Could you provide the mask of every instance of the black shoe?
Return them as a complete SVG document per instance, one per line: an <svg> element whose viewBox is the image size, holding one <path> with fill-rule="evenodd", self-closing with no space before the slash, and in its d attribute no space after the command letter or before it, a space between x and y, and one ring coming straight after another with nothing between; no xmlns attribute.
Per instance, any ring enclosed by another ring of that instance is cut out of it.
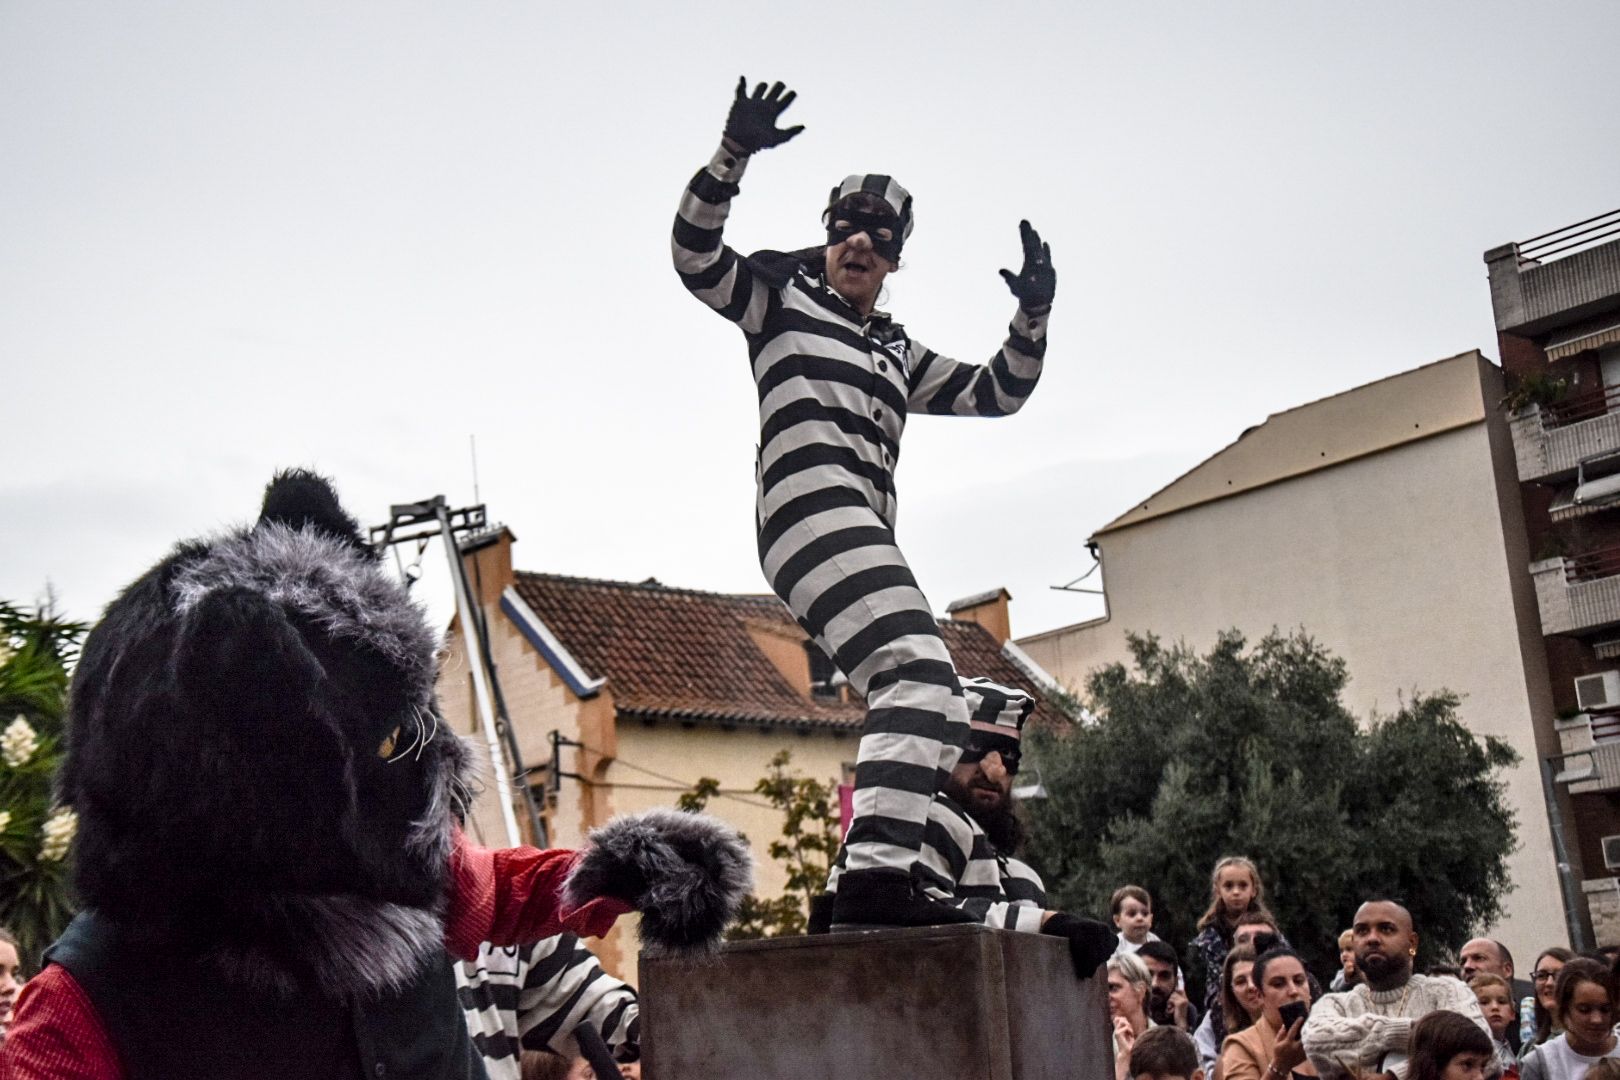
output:
<svg viewBox="0 0 1620 1080"><path fill-rule="evenodd" d="M901 927L918 927L979 922L972 914L931 899L917 891L910 876L900 872L880 870L845 871L839 878L831 915L832 931Z"/></svg>
<svg viewBox="0 0 1620 1080"><path fill-rule="evenodd" d="M835 897L833 893L824 892L815 895L810 899L807 933L811 935L827 934L831 927Z"/></svg>

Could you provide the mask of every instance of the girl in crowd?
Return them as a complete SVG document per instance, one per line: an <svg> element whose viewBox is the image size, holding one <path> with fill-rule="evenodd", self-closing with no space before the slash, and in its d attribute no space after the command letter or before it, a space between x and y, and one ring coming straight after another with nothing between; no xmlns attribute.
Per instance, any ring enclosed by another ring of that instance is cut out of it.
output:
<svg viewBox="0 0 1620 1080"><path fill-rule="evenodd" d="M13 1006L23 984L17 938L7 929L0 926L0 1044L4 1041L6 1030L10 1023Z"/></svg>
<svg viewBox="0 0 1620 1080"><path fill-rule="evenodd" d="M1407 1080L1483 1080L1496 1059L1492 1039L1472 1020L1452 1011L1438 1010L1419 1019L1411 1031Z"/></svg>
<svg viewBox="0 0 1620 1080"><path fill-rule="evenodd" d="M1303 960L1287 946L1272 946L1252 963L1250 983L1259 999L1260 1013L1251 1024L1225 1040L1217 1072L1225 1080L1276 1080L1280 1078L1317 1076L1316 1070L1307 1060L1301 1039L1304 1017L1303 1012L1285 1022L1284 1013L1311 1005L1310 983Z"/></svg>
<svg viewBox="0 0 1620 1080"><path fill-rule="evenodd" d="M1613 1031L1614 1010L1609 989L1609 970L1597 961L1580 958L1565 963L1559 971L1554 986L1553 1020L1562 1028L1562 1033L1543 1042L1522 1058L1520 1080L1582 1080L1588 1068L1601 1059L1617 1056L1617 1040Z"/></svg>
<svg viewBox="0 0 1620 1080"><path fill-rule="evenodd" d="M1557 976L1565 965L1576 957L1570 950L1560 947L1552 947L1545 950L1537 957L1532 972L1536 1032L1533 1040L1525 1042L1520 1051L1520 1061L1535 1047L1542 1044L1561 1032L1562 1028L1555 1020L1555 988Z"/></svg>
<svg viewBox="0 0 1620 1080"><path fill-rule="evenodd" d="M1238 919L1248 912L1265 912L1262 883L1255 864L1246 857L1228 856L1216 862L1211 875L1211 903L1198 922L1199 933L1192 942L1192 950L1202 959L1205 977L1205 1009L1220 1010L1222 1001L1220 987L1225 959L1232 946L1233 935ZM1222 1037L1238 1027L1222 1028L1223 1016L1216 1019L1216 1033Z"/></svg>
<svg viewBox="0 0 1620 1080"><path fill-rule="evenodd" d="M1129 1080L1129 1058L1137 1037L1150 1028L1155 1026L1147 1014L1147 1006L1151 985L1151 976L1143 961L1135 953L1120 953L1107 960L1107 979L1109 1010L1113 1025L1113 1048L1115 1056L1117 1080Z"/></svg>

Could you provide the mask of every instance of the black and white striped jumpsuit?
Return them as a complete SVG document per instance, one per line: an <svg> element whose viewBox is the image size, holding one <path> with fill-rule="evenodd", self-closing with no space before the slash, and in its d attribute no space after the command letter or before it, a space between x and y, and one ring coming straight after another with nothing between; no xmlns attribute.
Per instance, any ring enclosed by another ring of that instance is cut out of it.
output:
<svg viewBox="0 0 1620 1080"><path fill-rule="evenodd" d="M689 184L673 228L674 266L691 293L743 329L758 391L761 426L756 513L760 562L770 586L865 699L868 710L857 757L852 823L845 840L844 870L889 869L909 873L922 845L930 803L965 742L969 722L957 677L929 606L895 541L894 467L908 410L960 416L1003 416L1019 409L1041 374L1046 317L1018 310L1001 351L985 366L956 362L922 346L882 312L864 317L823 283L821 272L780 256L743 258L723 243L722 229L748 159L722 147Z"/></svg>

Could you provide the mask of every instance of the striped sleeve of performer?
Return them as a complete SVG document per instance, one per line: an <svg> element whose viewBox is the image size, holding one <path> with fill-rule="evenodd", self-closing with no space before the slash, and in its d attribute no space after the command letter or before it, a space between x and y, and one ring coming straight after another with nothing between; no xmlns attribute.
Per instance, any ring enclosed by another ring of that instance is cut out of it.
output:
<svg viewBox="0 0 1620 1080"><path fill-rule="evenodd" d="M1003 859L1003 888L1010 901L1035 907L1044 911L1049 905L1043 881L1034 869L1017 858L1008 857Z"/></svg>
<svg viewBox="0 0 1620 1080"><path fill-rule="evenodd" d="M975 827L964 811L941 797L931 805L923 842L913 873L926 895L972 914L983 924L995 928L1039 932L1044 910L1027 899L1016 899L1002 888L998 863L982 830Z"/></svg>
<svg viewBox="0 0 1620 1080"><path fill-rule="evenodd" d="M596 958L573 934L564 934L534 944L516 1004L516 1019L523 1046L528 1049L550 1049L567 1057L575 1053L572 1033L581 1023L590 1022L616 1054L625 1043L639 1043L639 1008L635 989L605 973Z"/></svg>
<svg viewBox="0 0 1620 1080"><path fill-rule="evenodd" d="M1020 307L1016 312L1004 344L988 364L976 365L945 358L913 340L913 365L909 382L909 406L912 411L944 415L996 417L1016 412L1033 391L1041 373L1046 346L1046 324L1050 310L1034 314Z"/></svg>
<svg viewBox="0 0 1620 1080"><path fill-rule="evenodd" d="M748 333L760 333L766 312L770 286L757 279L746 260L723 241L723 228L747 162L747 156L734 154L722 145L706 167L696 173L683 195L674 224L672 246L674 265L684 285L692 294Z"/></svg>

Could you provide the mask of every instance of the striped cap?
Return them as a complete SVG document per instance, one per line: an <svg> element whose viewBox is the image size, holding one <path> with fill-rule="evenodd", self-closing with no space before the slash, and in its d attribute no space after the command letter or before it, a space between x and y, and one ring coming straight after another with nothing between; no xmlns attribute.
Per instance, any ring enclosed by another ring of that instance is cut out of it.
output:
<svg viewBox="0 0 1620 1080"><path fill-rule="evenodd" d="M912 196L890 176L877 174L858 174L849 176L832 189L828 204L830 208L849 195L865 192L882 198L894 211L901 221L901 241L908 239L913 227Z"/></svg>
<svg viewBox="0 0 1620 1080"><path fill-rule="evenodd" d="M970 720L970 726L973 731L1020 739L1022 728L1034 709L1035 701L1031 695L1020 689L1003 685L986 678L968 678L961 680Z"/></svg>

